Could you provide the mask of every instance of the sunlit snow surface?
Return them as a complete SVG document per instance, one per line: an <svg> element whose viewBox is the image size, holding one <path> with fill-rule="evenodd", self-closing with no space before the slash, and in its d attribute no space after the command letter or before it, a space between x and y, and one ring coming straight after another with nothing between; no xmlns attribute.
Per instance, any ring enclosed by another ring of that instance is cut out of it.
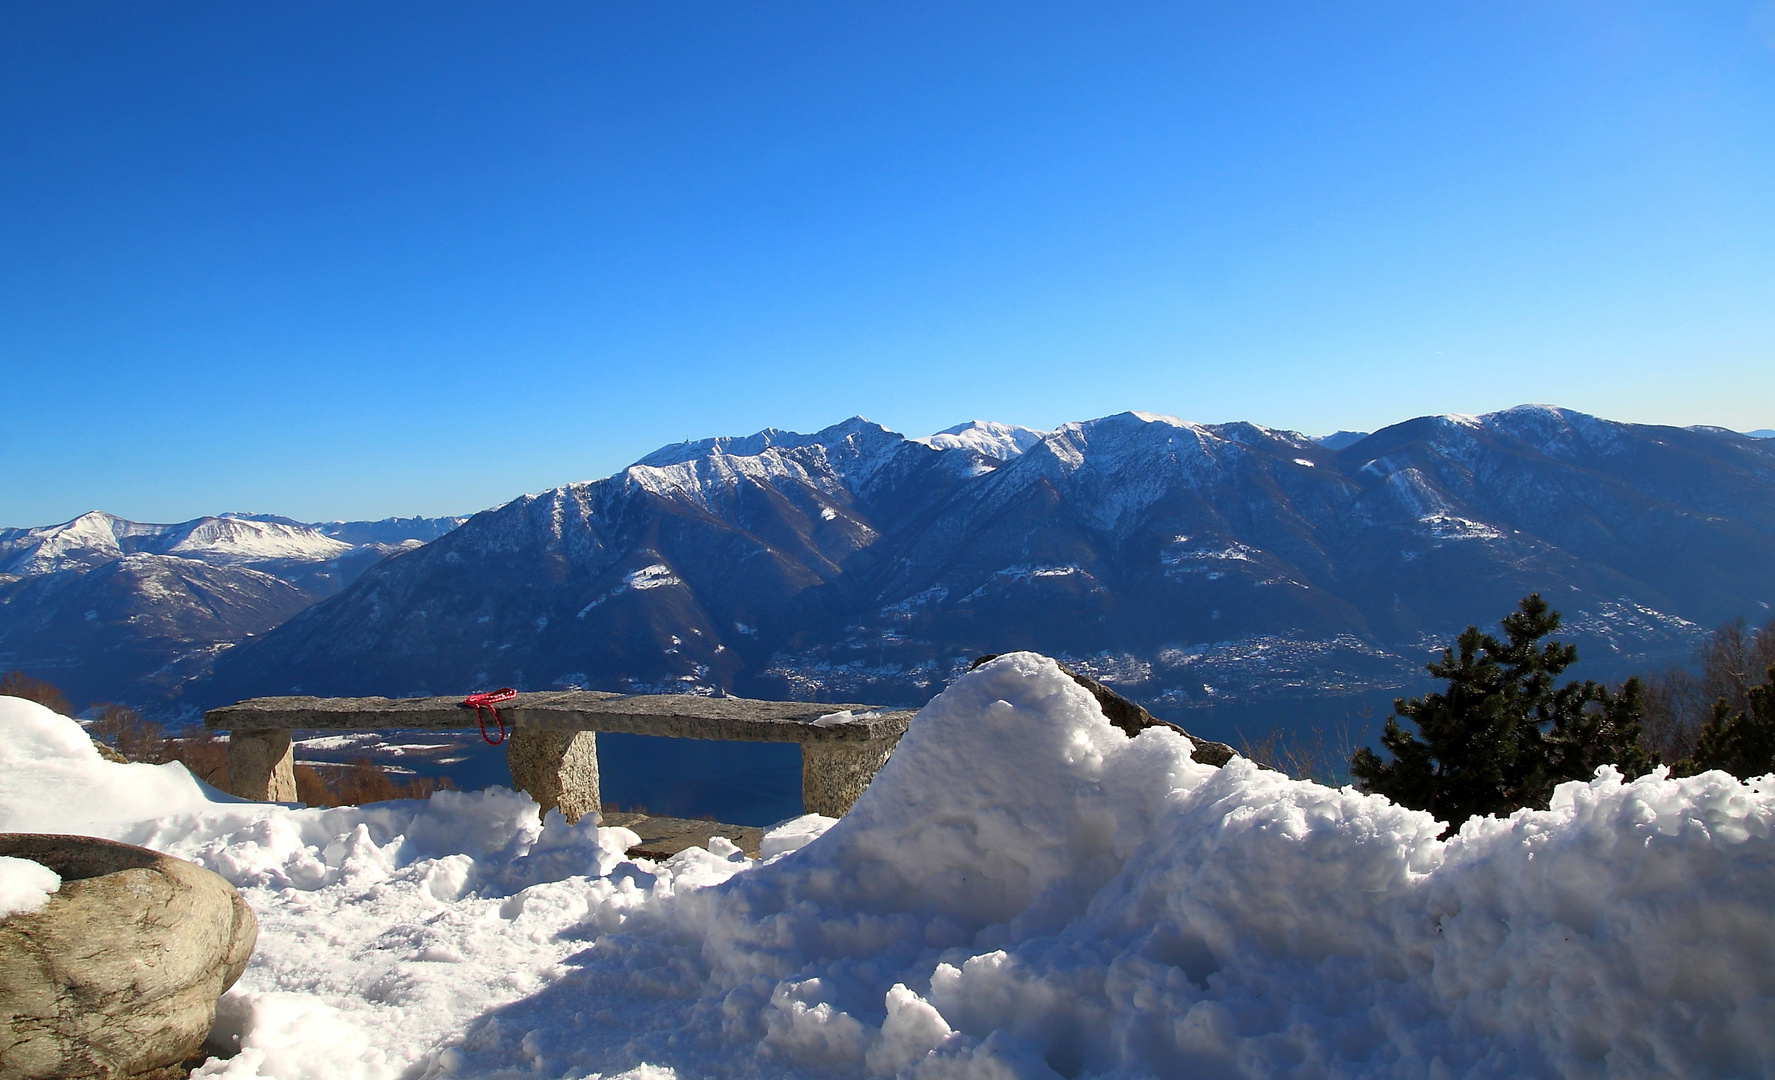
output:
<svg viewBox="0 0 1775 1080"><path fill-rule="evenodd" d="M0 919L16 913L28 913L40 910L59 889L61 882L60 876L47 867L26 859L0 856Z"/></svg>
<svg viewBox="0 0 1775 1080"><path fill-rule="evenodd" d="M913 440L941 450L960 448L972 449L993 458L1009 460L1025 452L1049 433L1017 425L975 420L949 428L930 436Z"/></svg>
<svg viewBox="0 0 1775 1080"><path fill-rule="evenodd" d="M1012 653L962 678L918 715L893 757L850 814L835 824L803 820L767 839L768 862L694 848L663 865L623 859L628 833L539 822L527 798L497 790L355 809L299 810L223 801L173 766L107 765L72 723L22 701L0 698L0 829L89 831L198 860L237 883L262 920L259 950L223 1004L221 1029L239 1035L240 1053L199 1070L202 1077L703 1077L1743 1076L1775 1070L1775 788L1719 775L1622 783L1613 773L1559 789L1552 810L1474 822L1444 843L1432 818L1359 793L1288 780L1236 760L1220 771L1193 763L1178 736L1155 728L1130 741L1104 721L1090 696L1043 657Z"/></svg>

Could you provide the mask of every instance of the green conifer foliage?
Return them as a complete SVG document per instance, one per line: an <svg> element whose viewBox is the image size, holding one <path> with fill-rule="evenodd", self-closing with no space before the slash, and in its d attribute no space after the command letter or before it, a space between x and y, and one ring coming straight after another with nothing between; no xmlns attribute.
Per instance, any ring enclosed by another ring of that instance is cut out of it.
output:
<svg viewBox="0 0 1775 1080"><path fill-rule="evenodd" d="M1748 779L1775 771L1775 665L1767 670L1767 682L1750 688L1746 694L1747 708L1734 714L1725 698L1720 698L1715 704L1712 718L1702 728L1694 757L1676 767L1679 774L1688 775L1712 769L1722 769L1741 779Z"/></svg>
<svg viewBox="0 0 1775 1080"><path fill-rule="evenodd" d="M1545 808L1557 783L1590 778L1599 765L1614 764L1628 777L1642 775L1652 765L1639 746L1639 727L1644 708L1638 680L1630 680L1614 693L1592 681L1555 686L1557 678L1578 659L1574 645L1540 640L1557 631L1561 618L1535 593L1519 602L1519 610L1502 619L1503 640L1470 625L1441 659L1427 665L1431 674L1448 682L1444 691L1394 703L1394 713L1416 726L1413 734L1389 716L1382 742L1393 758L1388 762L1367 748L1356 751L1350 769L1363 791L1385 795L1404 806L1429 811L1454 829L1474 815L1505 815L1523 807Z"/></svg>

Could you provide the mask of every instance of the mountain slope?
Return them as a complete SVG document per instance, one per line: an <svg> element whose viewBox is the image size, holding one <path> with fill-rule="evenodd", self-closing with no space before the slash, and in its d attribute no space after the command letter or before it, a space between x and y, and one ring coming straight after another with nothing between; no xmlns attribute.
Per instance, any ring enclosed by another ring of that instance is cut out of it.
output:
<svg viewBox="0 0 1775 1080"><path fill-rule="evenodd" d="M270 630L320 599L336 594L372 564L421 543L386 523L329 523L342 533L381 531L392 543L358 543L288 519L241 516L208 517L171 525L145 524L94 511L61 525L0 530L0 668L20 668L58 683L77 704L106 698L150 705L177 693L183 682L206 671L216 654L238 642ZM436 519L409 519L422 535L435 535Z"/></svg>
<svg viewBox="0 0 1775 1080"><path fill-rule="evenodd" d="M191 698L201 704L264 693L442 693L500 684L909 702L926 698L974 654L1027 647L1067 657L1160 708L1398 687L1415 676L1427 652L1470 622L1494 620L1531 589L1553 598L1596 676L1686 653L1700 629L1775 601L1775 445L1723 432L1618 424L1565 410L1530 405L1481 417L1418 417L1333 449L1298 434L1245 424L1204 425L1133 412L1039 432L976 423L914 441L857 418L810 435L776 431L667 446L613 477L513 500L425 547L374 567L344 592L222 658Z"/></svg>
<svg viewBox="0 0 1775 1080"><path fill-rule="evenodd" d="M840 616L848 576L869 563L880 536L874 520L912 515L970 477L987 461L971 451L943 453L855 419L808 437L768 431L746 440L714 440L663 449L612 478L527 496L480 515L426 548L373 569L345 594L281 627L275 648L255 651L252 666L227 664L208 697L270 680L330 694L399 686L401 692L454 688L467 682L536 685L618 685L634 691L713 690L764 664L770 654L760 643L779 640L804 621L823 626Z"/></svg>

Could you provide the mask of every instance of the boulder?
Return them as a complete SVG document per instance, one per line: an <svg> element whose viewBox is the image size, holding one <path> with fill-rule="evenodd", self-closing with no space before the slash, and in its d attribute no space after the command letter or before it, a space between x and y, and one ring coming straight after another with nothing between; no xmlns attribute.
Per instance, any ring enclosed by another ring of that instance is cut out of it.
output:
<svg viewBox="0 0 1775 1080"><path fill-rule="evenodd" d="M213 1026L217 999L242 974L257 938L256 918L229 882L193 864L138 847L87 837L35 834L0 834L0 854L39 862L61 876L62 886L40 910L0 919L0 1080L93 1077L145 1080L184 1075L178 1064L197 1054Z"/></svg>

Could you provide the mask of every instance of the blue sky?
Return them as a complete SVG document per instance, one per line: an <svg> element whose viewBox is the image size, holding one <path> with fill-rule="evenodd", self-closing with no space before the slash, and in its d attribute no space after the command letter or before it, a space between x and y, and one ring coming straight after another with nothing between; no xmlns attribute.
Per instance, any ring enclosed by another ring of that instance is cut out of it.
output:
<svg viewBox="0 0 1775 1080"><path fill-rule="evenodd" d="M1044 426L1131 409L1323 432L1537 400L1639 422L1775 427L1775 5L1767 2L1199 3L581 3L567 4L0 4L0 385L14 403L0 432L0 524L47 524L95 507L149 521L251 509L313 519L475 511L526 491L607 474L664 442L775 426L809 431L857 413L915 435L975 417Z"/></svg>

